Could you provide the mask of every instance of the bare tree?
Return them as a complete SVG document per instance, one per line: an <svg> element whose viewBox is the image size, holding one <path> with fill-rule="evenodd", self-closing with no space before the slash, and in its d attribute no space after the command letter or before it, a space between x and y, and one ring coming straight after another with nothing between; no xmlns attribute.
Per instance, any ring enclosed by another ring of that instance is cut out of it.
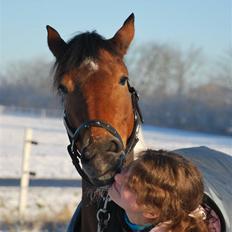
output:
<svg viewBox="0 0 232 232"><path fill-rule="evenodd" d="M55 105L56 100L53 93L52 88L52 79L49 74L51 65L50 63L41 59L37 59L29 62L22 61L17 63L10 64L4 75L1 79L0 86L0 104L12 105L16 105L26 107L42 107L46 108L54 106L54 108L58 106Z"/></svg>
<svg viewBox="0 0 232 232"><path fill-rule="evenodd" d="M211 73L213 79L219 84L227 87L231 89L232 89L232 48L229 48L219 59L216 63L215 68L216 69L214 73Z"/></svg>
<svg viewBox="0 0 232 232"><path fill-rule="evenodd" d="M172 58L176 64L176 69L175 67L176 72L174 76L175 80L177 84L177 93L181 95L182 95L189 89L187 88L191 86L191 84L187 84L193 82L196 77L199 76L202 68L202 58L201 49L193 47L190 48L190 49L185 52L185 53L178 49Z"/></svg>
<svg viewBox="0 0 232 232"><path fill-rule="evenodd" d="M184 94L188 88L188 80L191 79L191 80L198 75L201 70L202 65L202 61L201 50L197 48L191 48L187 51L183 51L179 48L165 44L158 44L153 43L149 44L143 45L133 50L131 57L127 60L132 70L133 79L135 79L136 85L140 87L140 92L144 95L151 96L155 93L160 96L174 94Z"/></svg>

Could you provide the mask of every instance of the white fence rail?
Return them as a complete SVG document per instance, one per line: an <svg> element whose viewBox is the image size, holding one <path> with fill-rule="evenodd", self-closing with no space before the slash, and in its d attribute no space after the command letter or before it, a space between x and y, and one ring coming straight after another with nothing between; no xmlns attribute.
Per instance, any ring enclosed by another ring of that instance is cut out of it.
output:
<svg viewBox="0 0 232 232"><path fill-rule="evenodd" d="M27 203L27 199L29 182L30 174L29 161L31 152L32 136L32 129L29 128L25 130L23 155L22 168L22 172L20 184L19 206L19 218L22 220L24 220Z"/></svg>

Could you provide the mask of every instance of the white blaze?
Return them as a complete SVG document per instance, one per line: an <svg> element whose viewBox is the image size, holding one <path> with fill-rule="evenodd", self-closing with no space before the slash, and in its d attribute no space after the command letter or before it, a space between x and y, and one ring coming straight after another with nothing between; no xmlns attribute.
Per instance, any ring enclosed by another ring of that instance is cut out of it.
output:
<svg viewBox="0 0 232 232"><path fill-rule="evenodd" d="M82 66L86 66L92 71L97 71L98 69L98 64L90 58L86 58L81 65Z"/></svg>

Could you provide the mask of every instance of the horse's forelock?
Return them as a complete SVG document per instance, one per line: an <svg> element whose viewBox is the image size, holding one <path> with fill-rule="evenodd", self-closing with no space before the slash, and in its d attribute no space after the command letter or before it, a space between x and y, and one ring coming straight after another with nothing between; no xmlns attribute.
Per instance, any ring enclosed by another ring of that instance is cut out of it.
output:
<svg viewBox="0 0 232 232"><path fill-rule="evenodd" d="M82 33L73 37L67 44L67 48L64 54L57 58L56 62L54 67L55 73L54 85L56 86L60 81L64 73L66 73L74 69L79 67L83 64L88 64L93 71L97 69L96 61L99 57L99 51L102 49L106 50L112 54L116 55L117 54L111 42L100 35L94 31L92 32L88 32Z"/></svg>

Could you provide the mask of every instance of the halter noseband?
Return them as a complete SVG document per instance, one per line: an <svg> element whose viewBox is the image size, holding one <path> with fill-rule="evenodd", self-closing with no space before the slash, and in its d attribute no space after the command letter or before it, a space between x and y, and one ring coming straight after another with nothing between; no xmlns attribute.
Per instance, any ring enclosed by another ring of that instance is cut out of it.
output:
<svg viewBox="0 0 232 232"><path fill-rule="evenodd" d="M70 142L67 148L68 152L76 169L81 176L86 181L91 185L99 187L111 184L113 181L113 177L106 180L90 179L84 171L80 165L80 160L84 160L84 157L79 149L77 148L76 143L80 136L80 132L91 127L98 127L102 128L106 130L120 141L123 148L124 146L120 135L115 128L114 128L109 124L101 120L90 120L86 121L77 128L72 128L69 123L67 116L65 111L64 114L64 123ZM134 115L134 126L131 134L127 141L127 144L122 155L121 154L117 164L113 168L117 170L120 170L126 157L133 149L138 141L137 135L139 128L139 126L143 121L142 115L138 103L139 97L135 89L129 85L128 81L128 89L131 95L132 100L132 104ZM110 171L111 169L107 170Z"/></svg>

